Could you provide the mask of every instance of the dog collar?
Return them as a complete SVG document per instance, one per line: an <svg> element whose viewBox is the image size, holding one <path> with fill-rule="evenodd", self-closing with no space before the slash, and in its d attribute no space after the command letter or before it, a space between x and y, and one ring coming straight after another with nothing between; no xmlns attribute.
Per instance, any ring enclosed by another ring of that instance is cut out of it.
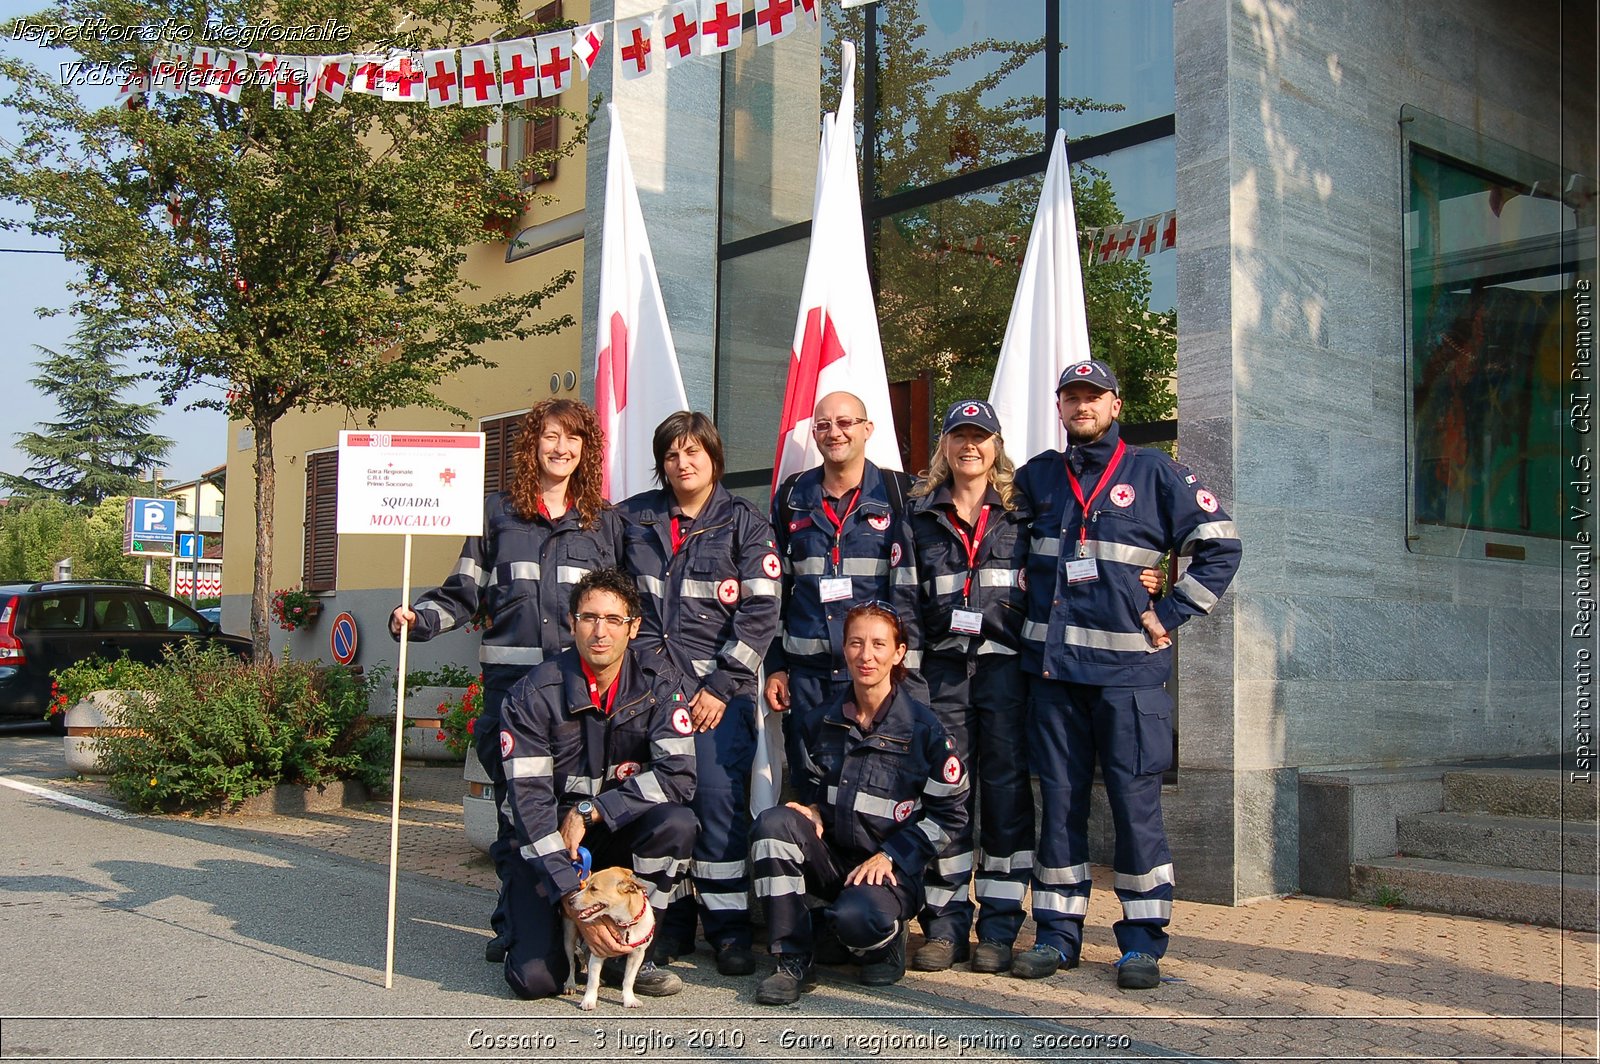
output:
<svg viewBox="0 0 1600 1064"><path fill-rule="evenodd" d="M628 931L647 918L650 912L649 900L642 898L643 905L640 913L627 923L617 925L622 934L623 942L633 949L637 949L652 941L656 928L653 920L644 937L636 942L629 940Z"/></svg>

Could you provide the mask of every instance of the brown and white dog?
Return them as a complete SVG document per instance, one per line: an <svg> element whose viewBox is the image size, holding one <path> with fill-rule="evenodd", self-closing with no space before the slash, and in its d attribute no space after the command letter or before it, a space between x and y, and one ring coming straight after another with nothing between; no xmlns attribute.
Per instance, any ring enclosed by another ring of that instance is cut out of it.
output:
<svg viewBox="0 0 1600 1064"><path fill-rule="evenodd" d="M645 885L626 868L612 867L593 872L583 883L575 898L576 920L568 917L565 922L565 946L568 959L573 962L567 984L568 991L576 989L576 959L581 940L576 921L591 922L608 916L616 926L623 942L629 947L622 984L623 1007L637 1008L641 1004L634 992L635 979L646 958L647 946L654 934L655 921ZM601 959L590 954L587 960L587 985L579 1007L588 1012L596 1008L601 975Z"/></svg>

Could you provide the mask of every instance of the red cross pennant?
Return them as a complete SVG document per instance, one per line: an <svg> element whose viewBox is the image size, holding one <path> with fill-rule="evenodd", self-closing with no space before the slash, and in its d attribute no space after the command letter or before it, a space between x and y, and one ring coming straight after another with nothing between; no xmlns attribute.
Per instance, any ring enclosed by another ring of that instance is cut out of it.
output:
<svg viewBox="0 0 1600 1064"><path fill-rule="evenodd" d="M742 29L742 4L737 5L726 0L702 0L701 21L702 47L714 53L725 51L738 46Z"/></svg>
<svg viewBox="0 0 1600 1064"><path fill-rule="evenodd" d="M302 102L303 85L301 72L284 64L279 69L279 76L274 85L277 101L283 107L291 109L298 108Z"/></svg>
<svg viewBox="0 0 1600 1064"><path fill-rule="evenodd" d="M402 56L391 68L386 65L384 73L385 80L389 87L393 98L405 100L412 100L417 98L415 91L423 80L423 72L414 66L410 56Z"/></svg>
<svg viewBox="0 0 1600 1064"><path fill-rule="evenodd" d="M239 56L228 56L226 67L216 67L217 72L214 78L214 94L224 99L237 100L245 78L244 73L241 69L242 64Z"/></svg>
<svg viewBox="0 0 1600 1064"><path fill-rule="evenodd" d="M466 105L498 102L498 91L491 96L490 90L498 87L492 59L481 56L473 56L470 61L471 65L461 76ZM463 64L468 62L467 51L463 49Z"/></svg>
<svg viewBox="0 0 1600 1064"><path fill-rule="evenodd" d="M669 16L670 26L664 30L664 42L669 66L677 61L691 57L694 53L699 33L698 22L694 16L696 5L691 3L678 5Z"/></svg>
<svg viewBox="0 0 1600 1064"><path fill-rule="evenodd" d="M631 24L628 28L619 27L619 43L626 37L629 43L622 45L619 52L623 65L631 63L631 70L625 65L623 71L625 77L632 78L643 76L649 72L652 43L650 39L650 28L648 22Z"/></svg>
<svg viewBox="0 0 1600 1064"><path fill-rule="evenodd" d="M583 77L588 78L593 65L597 58L604 39L604 24L595 23L575 30L572 54Z"/></svg>
<svg viewBox="0 0 1600 1064"><path fill-rule="evenodd" d="M352 87L354 91L371 95L378 95L381 91L384 78L384 64L382 60L375 59L363 61L357 68L355 76L356 80Z"/></svg>
<svg viewBox="0 0 1600 1064"><path fill-rule="evenodd" d="M210 48L200 47L195 49L190 62L189 80L188 84L192 88L205 88L212 80L210 72L215 68L215 54Z"/></svg>
<svg viewBox="0 0 1600 1064"><path fill-rule="evenodd" d="M570 78L571 61L569 51L571 38L570 33L546 35L537 39L541 95L548 97L554 96L567 89Z"/></svg>
<svg viewBox="0 0 1600 1064"><path fill-rule="evenodd" d="M793 29L794 21L794 6L792 0L766 0L765 6L758 6L756 16L758 44L764 44L782 37Z"/></svg>
<svg viewBox="0 0 1600 1064"><path fill-rule="evenodd" d="M817 4L817 0L799 0L799 6L811 20L814 23L819 20L819 16Z"/></svg>
<svg viewBox="0 0 1600 1064"><path fill-rule="evenodd" d="M1146 219L1143 224L1138 243L1141 257L1148 257L1154 253L1158 237L1159 216Z"/></svg>
<svg viewBox="0 0 1600 1064"><path fill-rule="evenodd" d="M341 96L349 80L348 73L342 60L334 59L325 62L320 75L319 82L320 91L337 101Z"/></svg>
<svg viewBox="0 0 1600 1064"><path fill-rule="evenodd" d="M1099 246L1097 254L1098 262L1105 263L1110 261L1116 250L1118 243L1118 227L1110 227L1105 232L1105 239Z"/></svg>
<svg viewBox="0 0 1600 1064"><path fill-rule="evenodd" d="M538 76L537 57L524 47L514 46L510 49L503 49L501 53L501 81L507 102L525 99L537 94L538 88ZM529 87L530 80L534 84Z"/></svg>
<svg viewBox="0 0 1600 1064"><path fill-rule="evenodd" d="M1119 258L1127 258L1130 251L1136 243L1136 237L1137 227L1133 225L1127 225L1120 229L1121 238L1118 244L1117 251Z"/></svg>
<svg viewBox="0 0 1600 1064"><path fill-rule="evenodd" d="M454 64L453 53L446 52L445 56L430 57L429 64L432 72L428 74L426 84L430 105L437 106L449 105L456 102L457 74Z"/></svg>
<svg viewBox="0 0 1600 1064"><path fill-rule="evenodd" d="M1161 242L1161 250L1169 250L1175 247L1177 228L1176 212L1169 212L1165 215L1162 229Z"/></svg>

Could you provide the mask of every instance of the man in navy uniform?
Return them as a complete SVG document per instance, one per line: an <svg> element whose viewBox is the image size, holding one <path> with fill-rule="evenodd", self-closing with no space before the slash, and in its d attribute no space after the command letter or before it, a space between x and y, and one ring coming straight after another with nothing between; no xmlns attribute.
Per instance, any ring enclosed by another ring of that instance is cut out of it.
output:
<svg viewBox="0 0 1600 1064"><path fill-rule="evenodd" d="M1078 964L1090 888L1087 830L1091 788L1098 760L1115 826L1114 883L1124 914L1113 928L1119 948L1118 985L1127 990L1158 986L1172 904L1173 870L1160 807L1161 776L1173 763L1172 698L1165 688L1172 669L1171 632L1190 618L1210 612L1231 581L1242 556L1236 526L1196 475L1158 451L1127 446L1116 422L1122 406L1115 374L1104 362L1093 360L1070 365L1058 381L1058 413L1070 439L1067 452L1047 451L1028 461L1015 480L1035 513L1027 572L1027 610L1022 632L1024 669L1032 675L1029 714L1030 751L1042 792L1041 833L1032 882L1037 945L1016 959L1012 972L1022 978L1041 978ZM1187 572L1160 601L1153 604L1138 575L1170 552L1189 559Z"/></svg>
<svg viewBox="0 0 1600 1064"><path fill-rule="evenodd" d="M632 579L616 568L587 573L572 589L569 617L576 645L539 665L513 688L504 704L500 745L521 859L513 862L514 875L508 893L511 940L505 960L506 981L520 998L559 995L568 971L558 907L568 909L581 883L573 861L581 844L592 852L593 868L626 865L645 883L658 919L688 870L698 826L688 805L695 791L695 743L686 692L694 689L666 655L636 655L629 644L639 631L641 604ZM636 978L635 991L643 996L666 996L682 990L682 979L648 959ZM601 957L625 952L613 928L603 921L579 924L580 933Z"/></svg>

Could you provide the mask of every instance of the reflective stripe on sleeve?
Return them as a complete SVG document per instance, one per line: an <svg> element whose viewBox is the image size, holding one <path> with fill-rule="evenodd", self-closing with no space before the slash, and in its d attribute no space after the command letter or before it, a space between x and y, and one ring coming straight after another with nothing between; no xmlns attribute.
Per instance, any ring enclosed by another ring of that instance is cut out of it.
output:
<svg viewBox="0 0 1600 1064"><path fill-rule="evenodd" d="M1209 613L1218 601L1218 597L1197 580L1187 573L1174 584L1173 590L1182 594L1196 607L1205 613Z"/></svg>
<svg viewBox="0 0 1600 1064"><path fill-rule="evenodd" d="M509 758L503 761L504 774L509 779L521 779L550 776L553 772L553 756L525 756Z"/></svg>
<svg viewBox="0 0 1600 1064"><path fill-rule="evenodd" d="M1187 556L1192 555L1195 545L1199 542L1207 540L1217 540L1238 539L1238 530L1235 522L1230 520L1204 523L1197 527L1184 542L1179 551L1180 555Z"/></svg>
<svg viewBox="0 0 1600 1064"><path fill-rule="evenodd" d="M506 564L511 581L537 581L541 579L541 568L539 563L534 561L514 561Z"/></svg>

